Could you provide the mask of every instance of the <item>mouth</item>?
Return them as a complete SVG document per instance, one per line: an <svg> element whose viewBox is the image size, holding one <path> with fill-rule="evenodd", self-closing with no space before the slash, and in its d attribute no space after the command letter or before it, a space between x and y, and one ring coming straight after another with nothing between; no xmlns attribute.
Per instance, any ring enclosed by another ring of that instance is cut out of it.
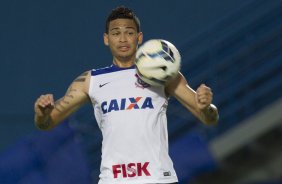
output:
<svg viewBox="0 0 282 184"><path fill-rule="evenodd" d="M129 50L131 48L128 46L119 46L118 48L120 51L125 52Z"/></svg>

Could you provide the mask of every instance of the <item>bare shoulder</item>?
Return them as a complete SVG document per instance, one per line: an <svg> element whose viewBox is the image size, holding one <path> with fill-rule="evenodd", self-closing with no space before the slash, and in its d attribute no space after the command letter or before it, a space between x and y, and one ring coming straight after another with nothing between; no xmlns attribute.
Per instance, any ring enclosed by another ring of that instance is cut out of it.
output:
<svg viewBox="0 0 282 184"><path fill-rule="evenodd" d="M75 88L86 94L88 94L89 85L91 76L91 70L87 70L89 71L86 71L81 74L76 78L75 78L70 86L70 87Z"/></svg>
<svg viewBox="0 0 282 184"><path fill-rule="evenodd" d="M69 86L64 96L55 103L58 103L60 105L63 103L61 102L65 102L65 106L70 106L68 107L76 106L80 106L80 105L85 103L85 102L89 101L88 93L89 83L90 79L91 71L87 71L85 72L84 72L74 79L70 85Z"/></svg>

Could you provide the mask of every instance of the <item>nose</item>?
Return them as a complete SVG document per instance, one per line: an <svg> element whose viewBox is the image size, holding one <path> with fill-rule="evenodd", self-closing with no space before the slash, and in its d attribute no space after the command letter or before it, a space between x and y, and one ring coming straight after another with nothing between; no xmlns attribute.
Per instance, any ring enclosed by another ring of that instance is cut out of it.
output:
<svg viewBox="0 0 282 184"><path fill-rule="evenodd" d="M120 42L126 42L127 40L126 34L124 33L122 33L120 37Z"/></svg>

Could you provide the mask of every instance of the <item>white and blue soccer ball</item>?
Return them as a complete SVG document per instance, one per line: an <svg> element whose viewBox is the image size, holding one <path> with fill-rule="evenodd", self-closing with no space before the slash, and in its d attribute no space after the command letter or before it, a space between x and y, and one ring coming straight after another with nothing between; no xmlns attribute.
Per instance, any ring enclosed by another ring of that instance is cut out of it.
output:
<svg viewBox="0 0 282 184"><path fill-rule="evenodd" d="M149 84L153 86L162 86L166 84L170 80L177 76L179 69L180 71L181 58L180 54L177 48L171 43L165 40L159 39L153 39L146 42L138 48L136 56L136 66L138 75L144 82Z"/></svg>

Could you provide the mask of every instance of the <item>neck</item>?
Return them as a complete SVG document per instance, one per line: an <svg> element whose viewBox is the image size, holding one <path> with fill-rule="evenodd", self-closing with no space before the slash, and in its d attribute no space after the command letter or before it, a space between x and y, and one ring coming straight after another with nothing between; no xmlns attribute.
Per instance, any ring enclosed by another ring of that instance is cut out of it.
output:
<svg viewBox="0 0 282 184"><path fill-rule="evenodd" d="M122 61L115 58L114 57L113 63L119 67L122 68L126 68L130 67L134 65L134 60L130 60Z"/></svg>

